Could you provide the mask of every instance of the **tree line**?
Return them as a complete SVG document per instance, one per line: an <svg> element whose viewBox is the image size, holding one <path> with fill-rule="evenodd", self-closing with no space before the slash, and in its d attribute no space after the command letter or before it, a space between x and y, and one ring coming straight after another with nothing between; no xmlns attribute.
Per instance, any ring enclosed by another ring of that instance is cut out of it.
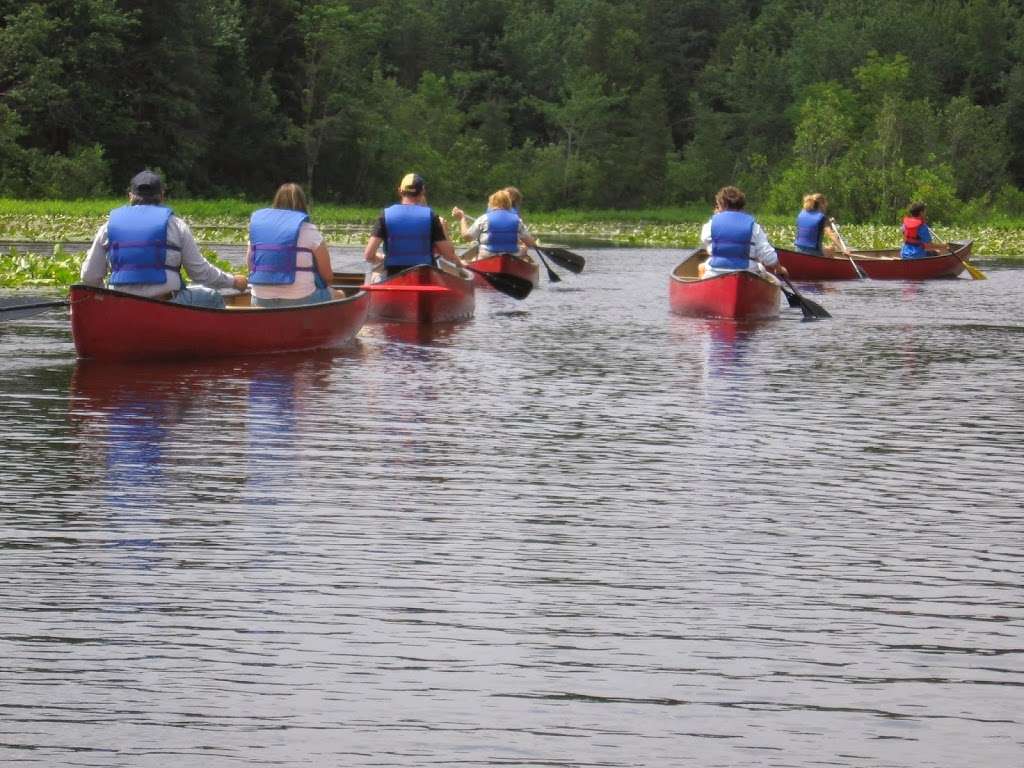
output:
<svg viewBox="0 0 1024 768"><path fill-rule="evenodd" d="M0 196L71 198L119 193L143 165L161 169L174 196L268 198L282 180L300 181L317 200L363 204L387 201L400 175L414 169L426 178L435 199L483 199L489 190L515 183L533 208L675 205L709 198L721 184L739 184L759 210L792 211L806 191L823 191L848 220L888 220L911 199L926 199L934 215L1024 214L1024 29L1022 0L859 0L505 0L37 0L0 0Z"/></svg>

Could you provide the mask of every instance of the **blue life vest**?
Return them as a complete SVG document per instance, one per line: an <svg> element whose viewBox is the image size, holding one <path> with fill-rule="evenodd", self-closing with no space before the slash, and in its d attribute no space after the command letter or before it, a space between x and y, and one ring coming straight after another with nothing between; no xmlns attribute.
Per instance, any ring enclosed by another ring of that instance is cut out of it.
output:
<svg viewBox="0 0 1024 768"><path fill-rule="evenodd" d="M723 211L712 216L711 225L712 256L709 262L711 268L725 270L741 270L748 268L749 254L752 243L752 236L755 219L748 214L738 211Z"/></svg>
<svg viewBox="0 0 1024 768"><path fill-rule="evenodd" d="M796 218L797 234L794 242L797 247L821 252L822 238L825 220L825 214L821 212L802 210Z"/></svg>
<svg viewBox="0 0 1024 768"><path fill-rule="evenodd" d="M433 253L431 237L432 210L427 206L415 204L395 204L384 210L386 234L384 266L390 268L433 264Z"/></svg>
<svg viewBox="0 0 1024 768"><path fill-rule="evenodd" d="M518 233L520 220L518 215L511 210L501 209L489 209L485 215L488 221L488 241L482 245L488 251L492 253L508 253L513 254L518 251Z"/></svg>
<svg viewBox="0 0 1024 768"><path fill-rule="evenodd" d="M252 249L249 267L249 282L254 285L294 285L297 271L315 271L315 267L297 267L297 256L300 251L312 253L310 249L297 247L299 231L303 223L309 220L309 216L304 212L285 209L268 208L255 211L251 216L249 230L249 239Z"/></svg>
<svg viewBox="0 0 1024 768"><path fill-rule="evenodd" d="M108 223L108 256L111 267L110 285L146 284L151 285L167 283L166 269L180 271L180 267L170 267L166 264L167 244L167 226L172 213L169 207L151 205L126 205L111 211Z"/></svg>

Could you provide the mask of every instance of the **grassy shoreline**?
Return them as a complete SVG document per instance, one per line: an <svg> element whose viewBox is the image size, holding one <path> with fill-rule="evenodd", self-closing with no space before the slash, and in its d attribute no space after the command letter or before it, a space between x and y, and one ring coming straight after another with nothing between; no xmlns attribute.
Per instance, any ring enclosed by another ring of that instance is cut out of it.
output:
<svg viewBox="0 0 1024 768"><path fill-rule="evenodd" d="M658 208L627 210L569 210L546 212L526 211L527 224L544 242L572 241L634 247L692 248L698 244L700 227L711 211L704 205L692 205L680 208ZM56 200L18 200L0 197L0 241L15 242L88 243L111 209L124 203L124 199ZM168 200L168 204L191 224L198 241L207 246L245 244L249 213L265 204L236 199L208 200ZM975 240L974 255L1024 259L1024 221L1001 217L982 224L935 224L943 239ZM327 205L315 205L310 213L333 245L348 246L363 244L381 208ZM898 224L843 224L844 237L853 248L896 248L901 240ZM793 235L792 217L769 215L758 217L772 241L781 245L790 243ZM451 209L449 204L434 205L442 213Z"/></svg>

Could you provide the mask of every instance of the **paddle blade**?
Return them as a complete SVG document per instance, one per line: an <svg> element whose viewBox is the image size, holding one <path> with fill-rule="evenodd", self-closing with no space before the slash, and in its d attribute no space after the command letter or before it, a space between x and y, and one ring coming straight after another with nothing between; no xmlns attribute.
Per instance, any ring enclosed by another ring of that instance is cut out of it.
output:
<svg viewBox="0 0 1024 768"><path fill-rule="evenodd" d="M585 259L581 256L564 248L556 247L546 247L543 252L554 262L560 266L576 274L581 273L585 266Z"/></svg>
<svg viewBox="0 0 1024 768"><path fill-rule="evenodd" d="M816 319L832 318L831 314L820 305L812 301L801 295L801 308L806 317L812 317Z"/></svg>
<svg viewBox="0 0 1024 768"><path fill-rule="evenodd" d="M810 320L822 318L829 318L832 316L824 308L799 293L788 277L780 276L782 281L792 292L792 296L796 299L805 319ZM793 306L792 301L789 305Z"/></svg>
<svg viewBox="0 0 1024 768"><path fill-rule="evenodd" d="M549 282L554 283L560 282L561 280L560 276L551 268L546 259L543 251L535 247L534 249L539 257L546 270Z"/></svg>
<svg viewBox="0 0 1024 768"><path fill-rule="evenodd" d="M466 267L470 271L482 277L494 288L500 292L513 298L520 300L527 298L534 286L530 281L515 275L500 273L489 273Z"/></svg>
<svg viewBox="0 0 1024 768"><path fill-rule="evenodd" d="M783 289L783 293L787 300L789 306L793 308L801 307L800 301L795 294Z"/></svg>
<svg viewBox="0 0 1024 768"><path fill-rule="evenodd" d="M968 272L974 280L983 280L987 279L987 275L965 259L960 259Z"/></svg>

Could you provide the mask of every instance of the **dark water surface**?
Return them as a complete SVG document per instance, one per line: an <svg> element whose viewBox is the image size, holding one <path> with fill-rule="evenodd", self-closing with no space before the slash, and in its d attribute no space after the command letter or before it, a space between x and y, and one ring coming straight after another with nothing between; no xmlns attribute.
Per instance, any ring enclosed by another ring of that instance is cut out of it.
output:
<svg viewBox="0 0 1024 768"><path fill-rule="evenodd" d="M76 362L63 311L0 325L0 521L0 765L6 766L1019 766L1024 764L1024 270L992 266L989 281L837 283L811 295L836 317L804 324L797 309L755 326L685 319L667 312L667 276L681 252L587 250L588 269L517 304L498 294L480 294L476 319L420 339L399 328L367 327L353 346L338 352L184 365L106 366Z"/></svg>

